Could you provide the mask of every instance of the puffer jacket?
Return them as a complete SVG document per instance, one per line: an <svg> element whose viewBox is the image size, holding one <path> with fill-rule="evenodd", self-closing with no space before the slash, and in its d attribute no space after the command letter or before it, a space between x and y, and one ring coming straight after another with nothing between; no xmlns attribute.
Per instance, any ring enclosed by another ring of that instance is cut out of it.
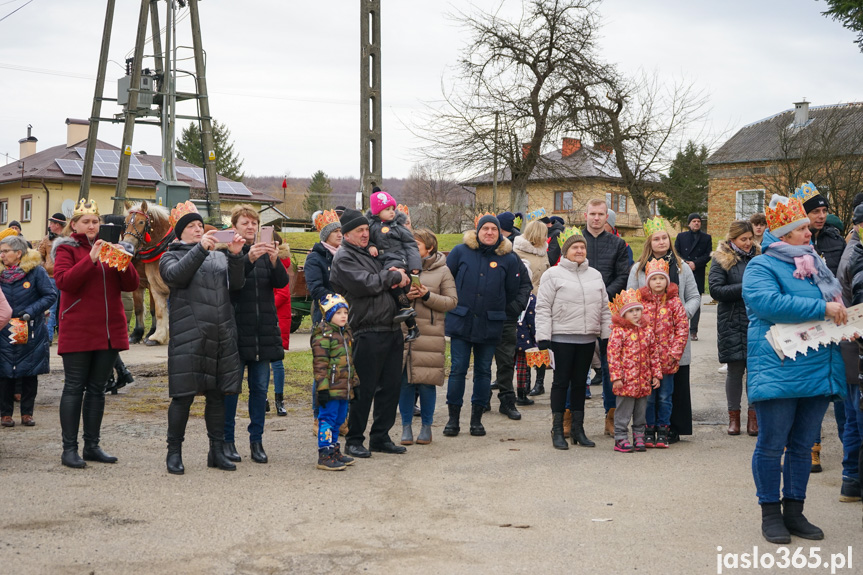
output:
<svg viewBox="0 0 863 575"><path fill-rule="evenodd" d="M558 241L558 237L565 228L565 226L556 220L548 230L548 246L547 255L550 266L556 266L561 257L561 247Z"/></svg>
<svg viewBox="0 0 863 575"><path fill-rule="evenodd" d="M612 383L618 380L622 381L623 389L614 395L637 398L645 397L651 394L653 377L662 380L662 372L659 346L655 344L653 333L643 316L641 324L637 326L615 314L612 318L613 325L608 343L607 352L610 379Z"/></svg>
<svg viewBox="0 0 863 575"><path fill-rule="evenodd" d="M409 384L443 385L445 378L445 313L457 307L458 297L453 276L446 264L446 258L443 253L437 252L423 260L423 268L420 278L422 284L429 290L428 299L414 299L414 308L417 314L416 321L420 331L421 337L405 345L405 361Z"/></svg>
<svg viewBox="0 0 863 575"><path fill-rule="evenodd" d="M316 325L311 338L311 346L313 357L313 370L315 382L315 388L318 392L328 390L330 399L348 400L353 398L353 391L359 382L353 363L352 348L352 340L350 328L346 326L342 328L330 323L323 321Z"/></svg>
<svg viewBox="0 0 863 575"><path fill-rule="evenodd" d="M369 210L365 216L369 221L369 232L370 244L376 247L378 251L378 258L381 262L383 268L395 267L406 270L409 274L412 270L422 270L422 264L417 245L412 232L405 225L408 217L403 212L397 211L394 220L390 222L382 222L379 216L374 215Z"/></svg>
<svg viewBox="0 0 863 575"><path fill-rule="evenodd" d="M401 281L401 273L384 269L378 259L371 256L367 248L361 248L344 240L332 261L330 276L330 283L333 290L346 298L350 305L349 322L354 338L366 331L384 332L401 330L400 326L394 323L394 317L397 311L395 300L390 293L391 287Z"/></svg>
<svg viewBox="0 0 863 575"><path fill-rule="evenodd" d="M852 257L854 255L855 247L861 243L858 231L855 227L847 236L846 241L846 245L843 251L837 271L836 276L839 281L842 288L843 301L846 307L850 307L854 298L852 290L853 274L851 263Z"/></svg>
<svg viewBox="0 0 863 575"><path fill-rule="evenodd" d="M531 294L527 307L521 321L517 325L516 349L520 351L525 351L537 346L536 331L536 296Z"/></svg>
<svg viewBox="0 0 863 575"><path fill-rule="evenodd" d="M689 266L684 264L678 268L679 285L678 286L678 296L682 302L686 311L687 319L691 319L696 312L700 309L701 303L701 297L692 271ZM644 270L638 270L638 261L631 268L626 289L639 289L646 285ZM686 347L680 361L680 366L686 366L691 364L691 342L687 340Z"/></svg>
<svg viewBox="0 0 863 575"><path fill-rule="evenodd" d="M512 251L512 244L506 238L500 238L494 246L481 245L474 230L469 230L463 235L464 243L457 245L448 256L446 261L455 281L459 304L446 315L445 334L479 344L498 344L501 340L504 323L512 312L516 318L527 303L531 286L529 279L523 282L520 272L524 265ZM518 300L524 284L527 289L523 292L524 300L521 305Z"/></svg>
<svg viewBox="0 0 863 575"><path fill-rule="evenodd" d="M845 369L838 344L822 346L803 355L781 359L767 340L766 335L772 325L779 323L793 324L825 318L826 303L818 287L807 278L799 279L794 277L795 265L770 256L771 239L765 234L763 255L752 260L745 268L742 293L749 320L747 348L747 392L750 403L772 399L825 396L833 398L844 397L846 389Z"/></svg>
<svg viewBox="0 0 863 575"><path fill-rule="evenodd" d="M243 361L274 361L283 359L284 351L275 302L274 289L286 287L290 281L287 271L281 261L277 257L275 265L271 263L268 255L261 256L253 263L249 261L248 254L251 246L245 245L243 249L246 281L241 289L230 293L234 305L238 336L238 350Z"/></svg>
<svg viewBox="0 0 863 575"><path fill-rule="evenodd" d="M546 245L540 248L534 246L522 236L517 236L513 243L514 252L524 261L526 261L531 272L530 276L532 284L532 294L536 295L539 287L541 278L544 273L549 267Z"/></svg>
<svg viewBox="0 0 863 575"><path fill-rule="evenodd" d="M536 341L554 341L556 335L594 335L604 339L609 338L611 317L606 289L600 272L589 265L589 259L579 264L562 257L557 266L549 269L543 276L537 297L536 310Z"/></svg>
<svg viewBox="0 0 863 575"><path fill-rule="evenodd" d="M274 303L276 307L279 327L281 336L281 344L284 350L288 350L290 345L290 337L292 321L291 298L290 285L279 288L274 288ZM289 246L284 243L280 243L278 249L278 257L286 270L290 269L291 263Z"/></svg>
<svg viewBox="0 0 863 575"><path fill-rule="evenodd" d="M12 310L1 289L0 292L0 329L3 329L8 323L12 316Z"/></svg>
<svg viewBox="0 0 863 575"><path fill-rule="evenodd" d="M826 225L819 231L813 231L811 240L816 252L823 257L829 270L836 276L843 252L846 244L841 232L831 225Z"/></svg>
<svg viewBox="0 0 863 575"><path fill-rule="evenodd" d="M229 292L241 289L245 282L244 257L220 251L208 251L199 244L185 244L174 241L159 260L160 275L170 289L169 304L169 330L171 334L168 351L169 395L175 397L201 394L217 390L227 394L240 393L243 371L237 345L237 330L234 311Z"/></svg>
<svg viewBox="0 0 863 575"><path fill-rule="evenodd" d="M664 295L656 296L647 285L639 289L644 310L643 314L654 334L655 344L659 350L660 354L661 367L663 375L673 374L678 371L681 358L685 350L689 334L689 324L685 309L678 295L678 288L676 284L670 282Z"/></svg>
<svg viewBox="0 0 863 575"><path fill-rule="evenodd" d="M85 234L74 233L68 237L61 237L55 240L52 252L55 261L54 279L60 292L58 354L111 349L122 351L129 349L128 328L121 292L133 292L138 288L139 277L134 265L129 265L123 273L99 261L93 263L90 258L91 244Z"/></svg>
<svg viewBox="0 0 863 575"><path fill-rule="evenodd" d="M315 244L305 260L303 267L305 279L308 291L313 300L312 307L312 313L313 325L317 325L323 318L318 303L327 295L335 293L331 286L330 279L330 273L333 255L321 242Z"/></svg>
<svg viewBox="0 0 863 575"><path fill-rule="evenodd" d="M6 300L12 307L12 317L20 318L24 315L30 315L29 325L30 337L27 343L12 345L9 340L10 332L8 328L0 328L0 378L15 378L45 374L50 372L48 335L45 323L44 312L54 304L57 296L46 271L41 265L42 259L36 250L30 249L23 256L18 266L25 275L21 278L10 283L0 280L0 288ZM7 268L0 264L0 273Z"/></svg>
<svg viewBox="0 0 863 575"><path fill-rule="evenodd" d="M600 272L610 301L620 292L626 288L629 266L629 259L626 242L621 238L604 230L595 238L588 230L584 234L587 250L587 260L591 262L592 266Z"/></svg>
<svg viewBox="0 0 863 575"><path fill-rule="evenodd" d="M760 255L760 246L754 245L751 255L744 256L735 251L727 241L721 241L714 252L709 277L710 294L717 302L717 343L719 363L725 363L746 360L748 319L742 295L742 285L745 268L754 256Z"/></svg>

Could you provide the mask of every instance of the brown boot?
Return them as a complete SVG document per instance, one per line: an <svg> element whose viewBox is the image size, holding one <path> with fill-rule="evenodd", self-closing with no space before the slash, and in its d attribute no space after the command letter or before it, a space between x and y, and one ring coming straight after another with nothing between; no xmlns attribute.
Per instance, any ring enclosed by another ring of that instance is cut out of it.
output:
<svg viewBox="0 0 863 575"><path fill-rule="evenodd" d="M729 410L729 424L727 434L735 436L740 434L740 410Z"/></svg>
<svg viewBox="0 0 863 575"><path fill-rule="evenodd" d="M604 434L610 436L614 436L614 416L616 408L612 407L614 408L610 408L606 415L605 424Z"/></svg>
<svg viewBox="0 0 863 575"><path fill-rule="evenodd" d="M747 434L750 436L758 436L758 429L757 418L756 413L754 409L750 408L747 414Z"/></svg>
<svg viewBox="0 0 863 575"><path fill-rule="evenodd" d="M566 409L564 413L563 422L563 429L564 437L568 437L570 435L572 423L572 413L570 409Z"/></svg>
<svg viewBox="0 0 863 575"><path fill-rule="evenodd" d="M822 472L822 468L820 456L821 448L821 443L815 443L812 448L811 453L811 473L815 473Z"/></svg>

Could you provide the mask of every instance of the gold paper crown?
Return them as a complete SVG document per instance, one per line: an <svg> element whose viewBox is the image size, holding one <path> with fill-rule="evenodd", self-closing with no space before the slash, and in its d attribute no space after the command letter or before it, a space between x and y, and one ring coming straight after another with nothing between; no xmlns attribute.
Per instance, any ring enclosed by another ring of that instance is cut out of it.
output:
<svg viewBox="0 0 863 575"><path fill-rule="evenodd" d="M645 235L648 236L657 231L666 231L666 221L660 216L656 216L653 218L649 219L644 223L643 227Z"/></svg>
<svg viewBox="0 0 863 575"><path fill-rule="evenodd" d="M780 237L794 229L782 230L783 227L799 222L803 225L803 220L809 221L801 200L795 197L787 198L787 204L780 201L771 201L772 206L765 207L765 215L769 230ZM778 200L781 196L774 196L774 200Z"/></svg>
<svg viewBox="0 0 863 575"><path fill-rule="evenodd" d="M513 227L519 229L519 231L522 227L522 223L523 223L521 216L517 216L516 218L515 216L513 223Z"/></svg>
<svg viewBox="0 0 863 575"><path fill-rule="evenodd" d="M651 274L656 273L662 273L668 277L669 271L669 265L667 261L663 259L654 259L649 261L648 261L645 267L645 278L650 277Z"/></svg>
<svg viewBox="0 0 863 575"><path fill-rule="evenodd" d="M485 216L490 216L497 217L495 216L497 215L487 211L485 213L479 214L475 217L474 226L475 229L478 225L480 219Z"/></svg>
<svg viewBox="0 0 863 575"><path fill-rule="evenodd" d="M805 183L800 185L794 192L791 197L798 199L803 203L816 196L821 195L818 189L810 180Z"/></svg>
<svg viewBox="0 0 863 575"><path fill-rule="evenodd" d="M73 212L73 217L78 217L89 214L95 215L99 215L98 207L96 201L92 199L87 200L87 199L82 198L76 206Z"/></svg>
<svg viewBox="0 0 863 575"><path fill-rule="evenodd" d="M563 246L570 237L582 235L581 230L577 227L572 227L564 229L558 236L557 239L560 248L564 247ZM565 257L565 254L562 255Z"/></svg>
<svg viewBox="0 0 863 575"><path fill-rule="evenodd" d="M178 203L176 207L171 210L169 221L171 226L175 226L178 220L183 216L190 213L197 213L198 211L195 205L190 200L182 203Z"/></svg>
<svg viewBox="0 0 863 575"><path fill-rule="evenodd" d="M330 224L335 223L340 223L339 217L334 210L325 210L318 215L315 219L315 225L316 229L320 232L325 227Z"/></svg>
<svg viewBox="0 0 863 575"><path fill-rule="evenodd" d="M402 204L398 204L396 208L396 210L405 214L409 216L410 215L409 208L407 205Z"/></svg>
<svg viewBox="0 0 863 575"><path fill-rule="evenodd" d="M547 211L543 208L538 208L538 209L528 213L526 217L527 222L529 223L535 220L538 220L542 218L547 217Z"/></svg>
<svg viewBox="0 0 863 575"><path fill-rule="evenodd" d="M613 314L621 315L630 308L636 306L641 306L641 295L639 291L634 289L627 289L616 295L612 301L608 304L610 309Z"/></svg>
<svg viewBox="0 0 863 575"><path fill-rule="evenodd" d="M349 304L346 300L342 295L338 294L329 294L321 299L320 305L323 315L326 315L327 312L335 306L339 304L343 304L347 306Z"/></svg>

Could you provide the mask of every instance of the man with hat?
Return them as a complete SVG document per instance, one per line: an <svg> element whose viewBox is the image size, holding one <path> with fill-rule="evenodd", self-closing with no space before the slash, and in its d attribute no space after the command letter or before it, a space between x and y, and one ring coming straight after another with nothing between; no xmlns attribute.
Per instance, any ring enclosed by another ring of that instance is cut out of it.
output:
<svg viewBox="0 0 863 575"><path fill-rule="evenodd" d="M57 314L59 302L59 293L56 289L56 284L53 276L54 266L54 260L51 253L54 240L62 235L64 227L66 226L66 216L62 213L58 212L48 219L47 225L48 231L47 235L42 239L37 248L42 258L42 264L48 275L57 295L57 300L54 305L49 308L49 315L46 322L49 342L53 342L55 327L57 324Z"/></svg>
<svg viewBox="0 0 863 575"><path fill-rule="evenodd" d="M548 257L550 266L556 266L561 256L561 251L557 239L560 234L565 228L565 221L560 216L552 216L549 218L539 218L548 226Z"/></svg>
<svg viewBox="0 0 863 575"><path fill-rule="evenodd" d="M832 226L826 225L829 211L829 203L810 180L798 188L792 196L801 200L805 211L810 221L810 230L812 234L812 242L816 252L824 258L828 268L835 276L838 272L838 268L845 246L845 241L840 232Z"/></svg>
<svg viewBox="0 0 863 575"><path fill-rule="evenodd" d="M401 383L404 342L400 324L393 321L398 309L390 290L408 285L410 278L404 271L394 267L384 270L380 261L369 253L369 221L358 210L346 208L340 218L343 240L333 258L330 275L330 283L334 291L343 295L350 305L349 323L354 337L354 365L361 382L349 409L345 453L352 457L368 458L372 451L395 454L405 453L406 449L390 440L389 432L395 422ZM369 450L362 445L373 401L374 405L373 421L369 435Z"/></svg>
<svg viewBox="0 0 863 575"><path fill-rule="evenodd" d="M711 260L712 240L711 236L701 231L702 225L702 219L699 213L693 213L688 215L688 226L690 231L680 233L676 236L674 247L678 254L691 269L695 278L699 293L704 294L706 265ZM690 336L693 341L697 341L697 335L700 316L700 307L690 320Z"/></svg>
<svg viewBox="0 0 863 575"><path fill-rule="evenodd" d="M512 241L521 233L515 222L517 216L511 212L507 211L499 214L497 217L500 224L500 231L502 236Z"/></svg>

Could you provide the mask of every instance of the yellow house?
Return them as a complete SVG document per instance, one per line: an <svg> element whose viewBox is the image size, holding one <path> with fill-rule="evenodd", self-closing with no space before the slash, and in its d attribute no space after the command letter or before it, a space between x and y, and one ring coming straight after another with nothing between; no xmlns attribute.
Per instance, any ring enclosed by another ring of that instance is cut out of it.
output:
<svg viewBox="0 0 863 575"><path fill-rule="evenodd" d="M33 242L47 234L47 221L54 213L63 212L68 218L78 197L89 122L85 120L67 119L67 142L37 152L38 140L30 134L19 141L20 147L19 159L0 168L0 229L5 229L13 220L20 223L24 237ZM116 166L111 160L119 157L119 148L97 140L98 155L103 161L94 166L89 198L95 199L102 213L111 213L116 190ZM160 180L161 157L143 154L133 154L126 196L131 201L145 200L156 201L156 183ZM275 198L219 175L222 218L237 204L246 203L255 206L258 210L278 202ZM178 180L189 184L192 198L205 198L206 192L200 168L177 159Z"/></svg>

